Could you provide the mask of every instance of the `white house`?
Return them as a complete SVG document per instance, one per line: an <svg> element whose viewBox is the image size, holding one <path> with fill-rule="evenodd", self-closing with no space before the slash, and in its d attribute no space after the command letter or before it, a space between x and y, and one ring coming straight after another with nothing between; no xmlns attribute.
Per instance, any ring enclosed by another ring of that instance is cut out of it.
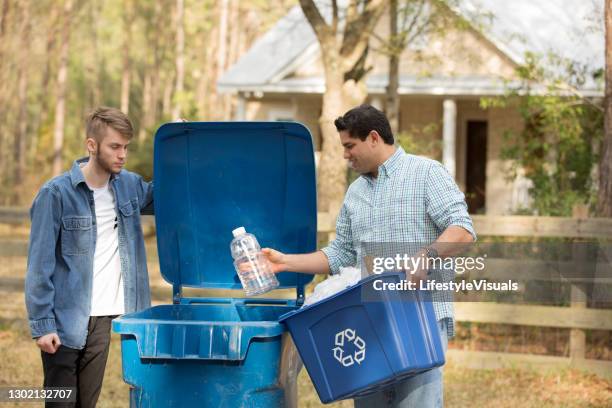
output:
<svg viewBox="0 0 612 408"><path fill-rule="evenodd" d="M471 211L506 215L525 203L528 184L523 180L508 181L504 164L499 156L505 130L520 130L522 125L519 113L513 108L480 109L479 98L506 94L507 81L513 81L515 67L521 64L527 51L545 54L549 52L581 62L594 69L604 67L603 0L516 0L509 2L494 0L461 0L459 6L452 10L455 16L471 23L468 29L450 29L443 35L431 35L407 47L400 57L400 130L421 129L433 124L434 134L422 135L440 141L441 159L468 197ZM218 87L221 92L229 92L238 96L237 120L295 120L303 123L311 130L317 150L320 144L319 116L325 86L318 42L300 7L296 6L252 46L250 50L219 79ZM367 78L368 102L384 109L385 88L387 84L388 57L376 52L369 52L368 62L373 68ZM589 82L579 91L586 96L603 97L602 85ZM389 15L385 13L374 30L382 36L388 33Z"/></svg>

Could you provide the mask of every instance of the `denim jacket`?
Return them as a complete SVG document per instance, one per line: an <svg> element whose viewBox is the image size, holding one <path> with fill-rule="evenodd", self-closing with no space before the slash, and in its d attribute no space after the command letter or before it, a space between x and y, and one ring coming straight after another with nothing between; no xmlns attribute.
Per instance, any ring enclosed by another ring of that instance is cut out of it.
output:
<svg viewBox="0 0 612 408"><path fill-rule="evenodd" d="M81 349L85 346L91 306L94 252L96 247L97 231L93 193L87 185L79 164L89 160L84 158L75 161L70 171L50 180L42 187L34 200L30 211L31 227L25 287L26 304L32 337L36 338L56 331L62 344L70 348ZM141 176L123 169L119 174L111 176L110 182L114 193L118 224L119 250L124 289L125 313L142 310L150 306L150 294L145 249L140 214L143 209L151 207L153 194L153 185L144 181Z"/></svg>

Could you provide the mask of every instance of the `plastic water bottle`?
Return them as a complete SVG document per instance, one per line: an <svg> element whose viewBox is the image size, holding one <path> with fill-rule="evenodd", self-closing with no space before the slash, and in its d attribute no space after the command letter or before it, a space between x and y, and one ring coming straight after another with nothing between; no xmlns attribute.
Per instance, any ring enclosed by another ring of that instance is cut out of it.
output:
<svg viewBox="0 0 612 408"><path fill-rule="evenodd" d="M230 245L232 257L234 258L234 265L247 296L252 296L262 294L278 287L279 283L271 269L269 262L261 250L261 248L255 236L246 232L245 227L239 227L232 231L234 238ZM242 272L238 266L242 264L249 264L249 270Z"/></svg>

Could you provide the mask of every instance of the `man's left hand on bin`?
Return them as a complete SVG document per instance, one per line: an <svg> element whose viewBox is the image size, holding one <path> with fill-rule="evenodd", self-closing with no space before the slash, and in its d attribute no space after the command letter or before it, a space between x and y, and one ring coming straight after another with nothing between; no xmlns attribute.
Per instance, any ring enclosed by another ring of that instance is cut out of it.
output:
<svg viewBox="0 0 612 408"><path fill-rule="evenodd" d="M406 279L418 285L420 281L426 281L427 277L429 271L427 267L424 262L422 263L418 263L418 267L415 270L405 271L406 275ZM423 259L427 259L427 251L424 249L414 256L418 259L420 258Z"/></svg>

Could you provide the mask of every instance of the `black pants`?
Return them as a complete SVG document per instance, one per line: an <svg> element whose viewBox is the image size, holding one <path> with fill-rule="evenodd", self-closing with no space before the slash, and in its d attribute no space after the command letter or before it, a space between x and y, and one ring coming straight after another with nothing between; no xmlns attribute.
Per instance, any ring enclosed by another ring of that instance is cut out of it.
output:
<svg viewBox="0 0 612 408"><path fill-rule="evenodd" d="M80 350L67 347L61 345L54 355L41 351L44 374L44 387L72 387L76 389L77 402L47 402L45 407L77 407L84 408L95 407L101 390L109 350L111 321L115 316L90 317L88 328L88 333L85 347Z"/></svg>

